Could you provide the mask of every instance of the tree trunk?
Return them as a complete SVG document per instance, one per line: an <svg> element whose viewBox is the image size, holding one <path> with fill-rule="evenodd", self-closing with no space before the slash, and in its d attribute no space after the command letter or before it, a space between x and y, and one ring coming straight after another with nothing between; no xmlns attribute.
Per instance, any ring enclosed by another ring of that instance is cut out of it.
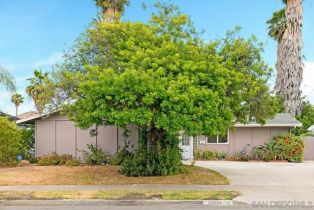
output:
<svg viewBox="0 0 314 210"><path fill-rule="evenodd" d="M16 106L16 113L15 115L17 118L18 114L18 106Z"/></svg>
<svg viewBox="0 0 314 210"><path fill-rule="evenodd" d="M108 8L105 10L103 10L103 22L106 23L113 23L117 21L118 17L118 15L114 8Z"/></svg>
<svg viewBox="0 0 314 210"><path fill-rule="evenodd" d="M156 146L158 141L160 141L164 138L166 133L165 132L163 129L159 129L154 126L150 126L147 131L147 149L150 150L154 150Z"/></svg>
<svg viewBox="0 0 314 210"><path fill-rule="evenodd" d="M302 104L301 99L301 93L300 88L302 80L303 74L302 51L303 46L302 37L302 23L303 15L302 0L288 0L287 5L286 12L287 28L278 46L278 61L276 65L277 72L277 76L275 90L277 94L283 96L284 101L285 111L290 113L293 115L297 115L299 112Z"/></svg>

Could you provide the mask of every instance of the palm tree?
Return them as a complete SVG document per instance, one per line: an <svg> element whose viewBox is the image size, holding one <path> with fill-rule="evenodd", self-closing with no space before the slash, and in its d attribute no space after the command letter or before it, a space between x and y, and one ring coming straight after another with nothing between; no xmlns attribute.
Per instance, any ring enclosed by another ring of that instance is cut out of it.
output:
<svg viewBox="0 0 314 210"><path fill-rule="evenodd" d="M286 4L284 19L282 10L274 14L273 18L268 21L270 32L269 30L269 35L277 40L278 44L277 61L276 67L277 73L275 92L283 97L284 101L285 111L295 115L299 113L302 104L301 101L301 95L300 86L302 81L303 73L302 50L303 46L302 35L302 27L303 15L302 0L286 0L282 1Z"/></svg>
<svg viewBox="0 0 314 210"><path fill-rule="evenodd" d="M44 95L47 90L46 91L45 81L48 77L48 73L44 73L40 70L36 70L34 71L34 75L33 77L28 79L29 82L30 80L30 84L26 87L26 92L30 98L34 101L35 106L37 110L40 114L42 113L45 107Z"/></svg>
<svg viewBox="0 0 314 210"><path fill-rule="evenodd" d="M13 76L9 73L9 71L4 68L0 66L0 84L4 85L8 91L12 92L16 91L15 80Z"/></svg>
<svg viewBox="0 0 314 210"><path fill-rule="evenodd" d="M18 115L18 109L20 105L24 102L24 99L22 95L18 93L16 93L12 95L11 98L11 102L15 105L16 109L16 118Z"/></svg>
<svg viewBox="0 0 314 210"><path fill-rule="evenodd" d="M118 22L121 16L124 12L124 7L129 4L129 0L94 0L96 4L102 11L102 18L103 22Z"/></svg>

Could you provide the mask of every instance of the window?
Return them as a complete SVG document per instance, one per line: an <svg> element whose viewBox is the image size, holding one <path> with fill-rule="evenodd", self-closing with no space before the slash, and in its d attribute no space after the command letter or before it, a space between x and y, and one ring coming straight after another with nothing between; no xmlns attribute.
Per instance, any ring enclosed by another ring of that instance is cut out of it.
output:
<svg viewBox="0 0 314 210"><path fill-rule="evenodd" d="M217 136L208 136L207 138L207 142L208 144L212 144L217 143Z"/></svg>
<svg viewBox="0 0 314 210"><path fill-rule="evenodd" d="M198 138L199 137L195 136L193 138L193 151L197 150L198 148Z"/></svg>
<svg viewBox="0 0 314 210"><path fill-rule="evenodd" d="M189 136L187 135L183 135L181 141L182 146L189 146L190 145L189 142Z"/></svg>
<svg viewBox="0 0 314 210"><path fill-rule="evenodd" d="M226 135L212 136L208 136L207 139L207 144L228 144L228 132Z"/></svg>

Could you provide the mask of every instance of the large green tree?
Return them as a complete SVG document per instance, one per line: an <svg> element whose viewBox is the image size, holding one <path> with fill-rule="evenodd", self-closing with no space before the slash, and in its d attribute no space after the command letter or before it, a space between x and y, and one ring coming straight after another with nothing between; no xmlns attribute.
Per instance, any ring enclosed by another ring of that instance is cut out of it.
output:
<svg viewBox="0 0 314 210"><path fill-rule="evenodd" d="M0 84L5 86L9 91L14 92L16 90L15 81L14 77L12 76L8 70L3 67L0 66Z"/></svg>
<svg viewBox="0 0 314 210"><path fill-rule="evenodd" d="M60 95L69 101L64 107L70 118L74 120L79 127L88 128L94 125L113 125L125 128L130 124L137 124L144 133L144 140L147 145L147 149L155 154L167 153L167 139L178 136L179 131L184 131L190 135L211 135L224 134L228 128L237 120L244 122L255 120L262 123L265 118L273 116L276 111L273 107L277 100L270 96L267 81L271 72L261 57L262 47L255 37L245 39L237 35L236 31L228 33L224 39L211 42L204 42L195 31L188 16L177 12L175 7L162 4L156 4L160 12L152 15L152 19L149 24L127 22L129 23L107 24L99 23L88 29L77 43L73 52L78 52L69 56L59 73L54 74ZM175 169L168 170L174 164L175 157L160 174L165 175L173 173ZM177 144L173 144L173 150L179 152ZM159 159L155 164L161 164Z"/></svg>

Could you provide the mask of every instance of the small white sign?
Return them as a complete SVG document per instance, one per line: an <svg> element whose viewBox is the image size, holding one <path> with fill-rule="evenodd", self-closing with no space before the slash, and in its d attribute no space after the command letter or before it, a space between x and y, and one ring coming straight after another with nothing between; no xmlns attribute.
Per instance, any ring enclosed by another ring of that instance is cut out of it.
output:
<svg viewBox="0 0 314 210"><path fill-rule="evenodd" d="M206 141L204 140L200 140L200 144L206 144Z"/></svg>
<svg viewBox="0 0 314 210"><path fill-rule="evenodd" d="M233 206L233 201L231 200L203 200L203 205L214 206Z"/></svg>

